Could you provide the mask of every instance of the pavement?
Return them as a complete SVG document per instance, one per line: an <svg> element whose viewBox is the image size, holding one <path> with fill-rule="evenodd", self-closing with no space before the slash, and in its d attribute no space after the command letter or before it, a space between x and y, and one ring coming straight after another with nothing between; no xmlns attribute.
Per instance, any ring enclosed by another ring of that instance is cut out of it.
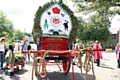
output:
<svg viewBox="0 0 120 80"><path fill-rule="evenodd" d="M97 79L98 80L120 80L120 68L117 68L117 66L116 53L114 52L103 52L103 59L101 59L101 62L100 67L99 67L95 65L95 69L94 67L95 70L95 72Z"/></svg>
<svg viewBox="0 0 120 80"><path fill-rule="evenodd" d="M94 67L95 75L96 79L95 80L120 80L120 68L117 68L117 62L115 52L102 52L103 58L102 60L101 58L100 66L97 66L94 62ZM0 77L0 80L31 80L32 72L32 61L30 62L26 62L26 64L23 70L20 69L19 71L15 73L15 76L11 77L6 73L1 79ZM62 72L61 72L57 65L51 66L48 65L47 68L47 74L45 80L72 80L72 65L70 71L67 75L62 74L64 73ZM84 80L82 76L80 74L80 70L75 64L74 67L74 80ZM88 71L87 79L85 80L94 80L93 78L92 70L91 69L89 73ZM0 74L1 74L5 71L0 70ZM35 76L34 75L34 80L37 80Z"/></svg>

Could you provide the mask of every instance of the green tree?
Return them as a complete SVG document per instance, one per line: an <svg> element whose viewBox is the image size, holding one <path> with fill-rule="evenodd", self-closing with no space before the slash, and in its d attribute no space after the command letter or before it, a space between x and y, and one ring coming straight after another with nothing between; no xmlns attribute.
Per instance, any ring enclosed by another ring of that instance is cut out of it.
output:
<svg viewBox="0 0 120 80"><path fill-rule="evenodd" d="M90 19L90 23L92 23L91 26L90 31L91 29L92 34L90 34L95 36L91 36L90 39L102 41L101 42L107 41L109 39L110 35L110 33L107 27L110 23L108 18L103 17L105 16L100 16L99 12L98 14L93 15Z"/></svg>
<svg viewBox="0 0 120 80"><path fill-rule="evenodd" d="M80 24L79 29L78 37L82 40L86 41L95 40L93 41L98 40L102 42L103 42L109 39L110 33L107 27L109 24L110 23L108 18L106 18L102 16L99 16L102 14L97 13L96 14L92 16L86 21L81 18L78 19Z"/></svg>
<svg viewBox="0 0 120 80"><path fill-rule="evenodd" d="M82 17L78 17L79 25L80 25L79 28L78 33L78 37L76 38L80 38L79 39L84 41L88 40L85 38L87 37L86 32L87 29L85 28L88 28L89 25L88 24Z"/></svg>
<svg viewBox="0 0 120 80"><path fill-rule="evenodd" d="M16 30L14 35L14 39L17 40L22 40L24 36L24 33L22 31L18 30Z"/></svg>
<svg viewBox="0 0 120 80"><path fill-rule="evenodd" d="M104 11L102 10L107 11L105 12L110 14L110 15L118 13L120 13L120 10L116 7L119 7L120 5L119 0L83 0L85 1L81 0L72 0L75 4L75 5L77 8L77 12L82 12L86 14L91 13L89 12L100 11ZM115 8L111 11L110 8L113 7Z"/></svg>
<svg viewBox="0 0 120 80"><path fill-rule="evenodd" d="M32 37L32 34L30 33L25 33L26 36Z"/></svg>
<svg viewBox="0 0 120 80"><path fill-rule="evenodd" d="M13 24L11 20L7 18L5 14L3 13L5 12L0 11L0 37L6 37L9 43L10 41L10 39L13 38L14 34L13 35L14 31Z"/></svg>
<svg viewBox="0 0 120 80"><path fill-rule="evenodd" d="M94 40L107 41L105 40L109 39L110 32L109 32L108 28L107 28L110 23L110 21L111 20L107 19L113 16L118 13L119 15L120 11L117 7L120 6L118 2L120 1L118 0L83 0L85 1L81 0L71 0L76 3L74 4L76 5L73 5L77 7L77 11L75 11L81 14L86 15L87 15L91 16L91 12L93 16L91 17L86 21L82 20L84 21L80 23L79 33L79 37L84 40ZM82 27L82 31L81 29ZM82 36L83 35L85 36Z"/></svg>

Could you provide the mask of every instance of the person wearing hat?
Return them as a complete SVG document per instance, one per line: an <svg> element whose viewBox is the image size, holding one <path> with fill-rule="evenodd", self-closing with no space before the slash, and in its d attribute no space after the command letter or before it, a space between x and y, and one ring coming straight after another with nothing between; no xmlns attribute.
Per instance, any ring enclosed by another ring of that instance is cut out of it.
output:
<svg viewBox="0 0 120 80"><path fill-rule="evenodd" d="M81 40L77 39L75 45L75 49L77 50L85 48L84 47L84 46Z"/></svg>
<svg viewBox="0 0 120 80"><path fill-rule="evenodd" d="M77 39L75 45L75 50L85 49L84 48L84 46L81 40ZM74 56L74 61L73 59L74 63L72 64L76 65L75 62L76 56L75 58Z"/></svg>
<svg viewBox="0 0 120 80"><path fill-rule="evenodd" d="M95 53L94 51L94 60L96 60L97 64L97 66L100 66L100 60L102 57L102 55L100 51L96 51ZM98 49L102 49L101 45L100 45L98 40L96 40L94 45L93 48L93 49L97 50Z"/></svg>
<svg viewBox="0 0 120 80"><path fill-rule="evenodd" d="M0 68L3 69L4 58L5 48L5 38L3 37L1 38L0 39Z"/></svg>

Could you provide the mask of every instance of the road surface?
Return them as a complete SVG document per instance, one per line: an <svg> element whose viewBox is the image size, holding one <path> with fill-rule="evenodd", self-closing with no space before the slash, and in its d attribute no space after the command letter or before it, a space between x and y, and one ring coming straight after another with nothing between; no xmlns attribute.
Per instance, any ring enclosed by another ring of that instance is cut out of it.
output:
<svg viewBox="0 0 120 80"><path fill-rule="evenodd" d="M102 53L103 57L103 60L102 58L100 64L99 68L94 62L94 68L96 79L97 80L120 80L120 70L118 67L117 69L117 64L115 52L104 52ZM61 70L57 67L57 65L53 66L47 66L47 75L45 80L72 80L72 68L71 66L70 72L66 75L62 74L64 73L59 71ZM15 76L11 77L9 77L6 73L3 77L3 80L31 80L32 70L32 62L26 62L26 66L25 66L24 70L20 70L19 72L15 73ZM74 80L84 80L80 74L80 70L75 64L74 66L74 78L75 76ZM93 75L91 70L89 73L88 71L87 79L85 80L93 80ZM4 71L0 70L0 74L4 73L2 72ZM34 75L34 80L36 80L36 78Z"/></svg>

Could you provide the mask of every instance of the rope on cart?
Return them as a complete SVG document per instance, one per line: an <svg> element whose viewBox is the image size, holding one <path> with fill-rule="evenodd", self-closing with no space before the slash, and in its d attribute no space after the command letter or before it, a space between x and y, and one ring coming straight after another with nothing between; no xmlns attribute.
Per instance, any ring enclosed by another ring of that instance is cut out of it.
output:
<svg viewBox="0 0 120 80"><path fill-rule="evenodd" d="M90 47L82 49L76 52L78 52L78 60L77 65L79 69L80 67L80 74L84 79L85 80L86 80L87 73L92 69L93 75L95 80L94 68L93 63L93 54L92 54L89 52L85 52L83 53L84 50L91 50L89 51L93 52L93 49ZM33 57L30 53L31 51L30 49L29 53L34 62L33 61L32 75L32 80L33 80L34 70L35 72L35 66L39 66L39 70L37 70L37 74L41 76L43 79L46 75L46 69L45 58L48 53L59 53L57 54L69 53L67 52L72 53L73 51L77 51L75 50L58 51L50 50L45 51L43 55L38 56L34 56L36 55L35 51L33 51L34 55ZM82 58L83 54L87 54L85 56L84 64L82 61ZM83 71L84 68L86 74L84 76L83 74L82 70ZM40 60L40 64L35 65L37 64L35 63L39 60ZM91 60L90 58L91 55ZM33 48L32 50L34 50ZM83 70L82 68L83 66ZM37 77L38 79L38 76Z"/></svg>
<svg viewBox="0 0 120 80"><path fill-rule="evenodd" d="M75 50L71 50L61 51L62 52L58 51L48 50L46 51L45 51L44 55L39 57L34 56L34 57L30 54L30 50L29 53L31 57L34 61L32 71L32 80L33 80L33 75L35 74L33 74L35 69L35 65L37 65L34 63L38 60L40 60L40 64L36 66L40 66L39 67L39 72L37 72L43 79L46 75L46 68L45 61L44 61L47 54L51 52L53 53L57 53L61 54L69 52L70 53L74 51ZM43 70L44 74L42 74L42 72ZM40 69L41 67L42 69L41 71ZM33 48L32 50L34 50ZM44 64L43 65L43 63L44 63Z"/></svg>
<svg viewBox="0 0 120 80"><path fill-rule="evenodd" d="M83 54L80 54L80 52L85 50L85 49L92 49L90 48L80 49L80 51L78 55L78 61L77 65L79 69L80 67L80 73L81 71L80 75L85 79L83 80L86 80L87 74L91 69L92 66L93 77L94 76L95 76L94 72L93 61L94 60L90 60L90 56L93 55L89 53L91 52L86 52L85 55L86 53L84 63L82 63L82 58ZM84 68L86 74L84 76L83 74L82 70L83 72L82 67ZM93 57L91 58L93 59ZM91 65L90 63L91 61ZM94 77L94 79L95 79L95 78Z"/></svg>
<svg viewBox="0 0 120 80"><path fill-rule="evenodd" d="M84 50L91 50L92 53L93 51L94 50L90 47L82 49L78 51L77 50L78 56L78 60L77 65L79 69L80 67L80 74L84 79L85 80L86 80L87 73L92 69L93 75L95 80L94 68L93 63L93 54L92 54L89 52L84 52ZM37 75L38 73L37 77L37 79L39 74L43 79L46 75L46 69L45 58L47 54L51 52L54 53L62 54L65 53L69 53L67 52L72 53L73 51L77 51L76 50L72 50L60 51L49 50L45 51L43 55L37 56L35 56L36 54L34 50L35 49L32 49L28 51L28 55L29 53L30 55L34 62L33 61L32 75L32 80L33 80L34 70L35 72L35 66L38 67L39 65L39 70L37 70ZM82 57L85 53L86 54L85 57L84 64L82 61ZM86 74L84 76L83 74L82 70L83 72L82 66L84 69ZM38 60L40 60L40 64L37 64L36 66L36 64ZM34 56L32 56L30 52L32 51L34 54ZM15 58L19 60L17 56ZM90 57L91 55L91 59L90 61ZM91 61L91 65L90 63Z"/></svg>

